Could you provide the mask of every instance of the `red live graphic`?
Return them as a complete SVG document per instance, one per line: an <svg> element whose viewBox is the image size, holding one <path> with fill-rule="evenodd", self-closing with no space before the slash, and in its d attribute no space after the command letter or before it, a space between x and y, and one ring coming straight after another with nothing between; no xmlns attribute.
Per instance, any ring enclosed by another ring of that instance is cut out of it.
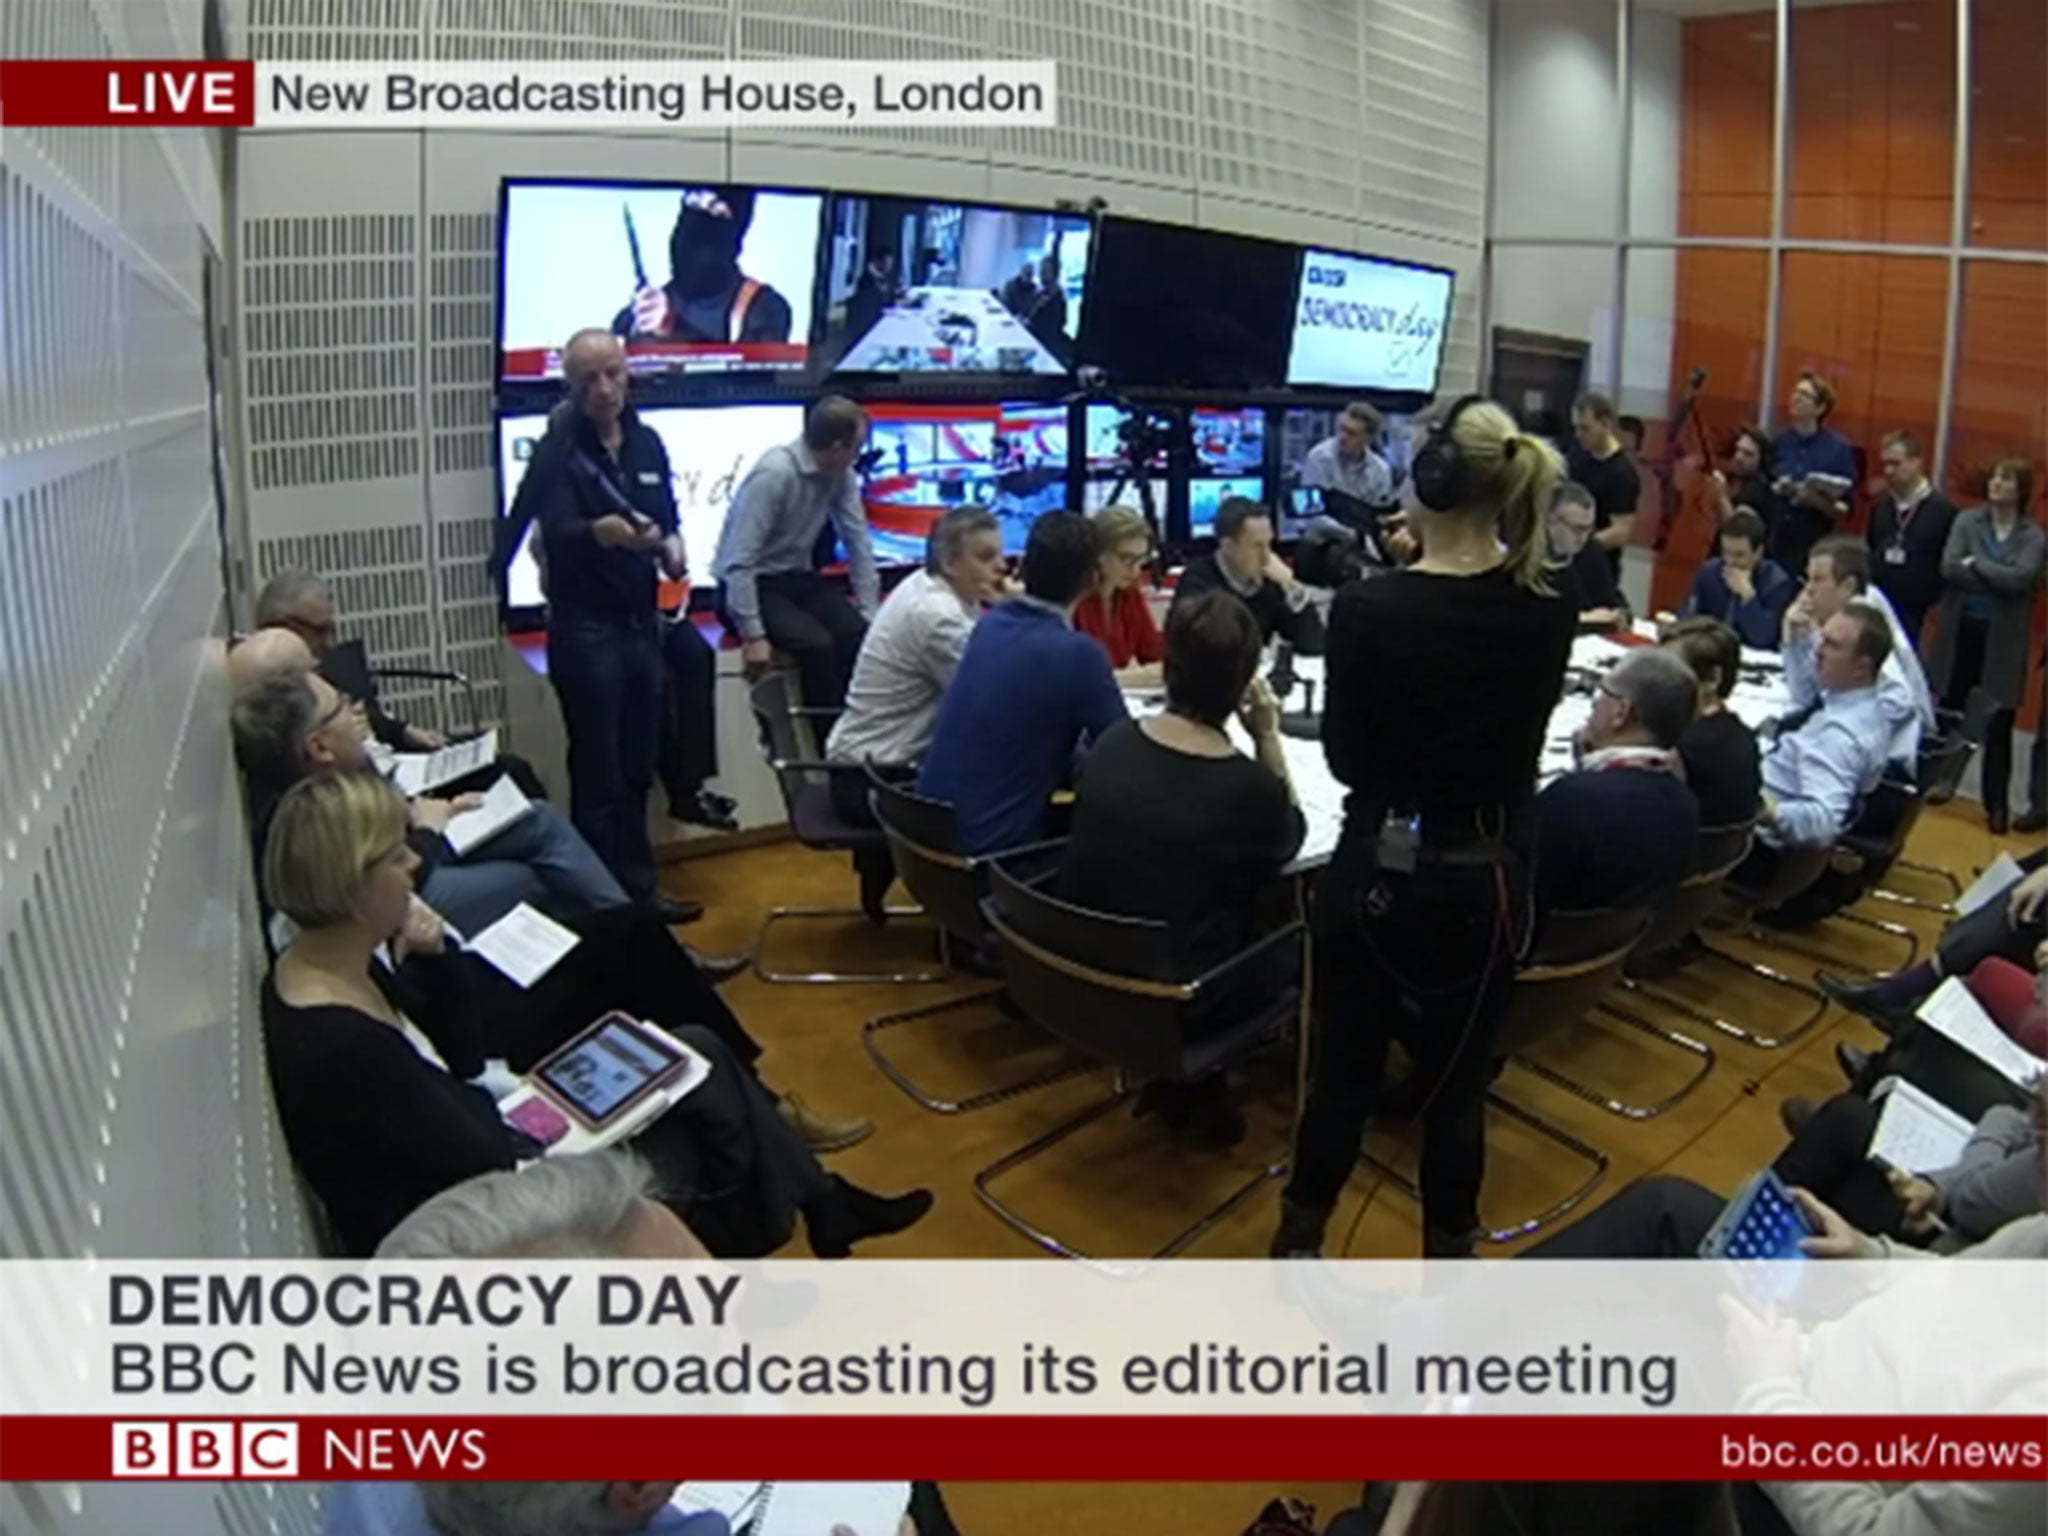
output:
<svg viewBox="0 0 2048 1536"><path fill-rule="evenodd" d="M0 122L10 126L252 126L255 120L255 65L253 61L11 60L0 63Z"/></svg>
<svg viewBox="0 0 2048 1536"><path fill-rule="evenodd" d="M652 1480L677 1477L679 1453L695 1476L832 1480L892 1478L1079 1480L1278 1479L1604 1479L1720 1481L1732 1477L1942 1476L1973 1481L2048 1480L2048 1421L2015 1417L1396 1416L936 1417L611 1416L588 1414L461 1419L336 1417L289 1420L164 1420L0 1415L0 1479L90 1482L112 1478L437 1479L525 1477Z"/></svg>

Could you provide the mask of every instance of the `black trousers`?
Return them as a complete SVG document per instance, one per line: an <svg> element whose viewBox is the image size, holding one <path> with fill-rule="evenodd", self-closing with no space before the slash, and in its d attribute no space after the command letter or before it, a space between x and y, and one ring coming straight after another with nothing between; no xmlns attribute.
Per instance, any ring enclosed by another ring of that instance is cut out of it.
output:
<svg viewBox="0 0 2048 1536"><path fill-rule="evenodd" d="M1980 796L1987 813L2008 810L2015 711L2003 707L1990 717L1980 755ZM1964 615L1957 630L1952 674L1942 700L1943 708L1960 713L1965 708L1971 691L1983 681L1988 625L1984 619ZM2036 755L2036 785L2029 791L2038 799L2038 737Z"/></svg>
<svg viewBox="0 0 2048 1536"><path fill-rule="evenodd" d="M672 812L687 808L695 801L705 782L718 772L715 701L717 653L688 619L666 626L662 639L662 705L659 724L656 769Z"/></svg>
<svg viewBox="0 0 2048 1536"><path fill-rule="evenodd" d="M1380 870L1373 838L1347 833L1317 896L1315 927L1317 975L1306 1097L1286 1199L1305 1211L1328 1213L1358 1160L1365 1123L1382 1087L1388 1045L1399 1039L1425 1088L1421 1182L1425 1228L1450 1237L1476 1230L1485 1153L1483 1105L1494 1070L1494 1043L1512 984L1514 948L1527 904L1519 867L1424 862L1410 875Z"/></svg>
<svg viewBox="0 0 2048 1536"><path fill-rule="evenodd" d="M757 582L760 613L768 640L796 660L805 706L837 710L842 704L867 625L857 609L815 572L787 572L762 575Z"/></svg>
<svg viewBox="0 0 2048 1536"><path fill-rule="evenodd" d="M567 734L572 822L630 896L644 901L655 891L655 865L647 828L646 796L653 780L661 696L661 652L651 612L642 623L619 624L566 618L551 625L548 638L549 675L562 709Z"/></svg>
<svg viewBox="0 0 2048 1536"><path fill-rule="evenodd" d="M1524 1258L1696 1258L1699 1247L1728 1202L1711 1190L1680 1176L1660 1175L1642 1179L1562 1231L1525 1251Z"/></svg>
<svg viewBox="0 0 2048 1536"><path fill-rule="evenodd" d="M1903 1208L1893 1194L1885 1174L1867 1155L1880 1113L1880 1107L1863 1097L1845 1092L1822 1103L1771 1166L1789 1187L1805 1188L1841 1214L1853 1226L1868 1233L1902 1238Z"/></svg>

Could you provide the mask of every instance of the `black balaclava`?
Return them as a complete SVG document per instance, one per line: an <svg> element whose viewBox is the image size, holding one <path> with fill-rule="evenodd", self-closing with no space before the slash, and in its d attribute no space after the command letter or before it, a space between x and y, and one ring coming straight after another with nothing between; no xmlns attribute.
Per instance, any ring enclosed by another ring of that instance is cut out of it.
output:
<svg viewBox="0 0 2048 1536"><path fill-rule="evenodd" d="M670 241L671 278L677 291L686 296L710 296L730 285L737 269L738 256L753 216L755 195L751 188L711 186L691 190L715 193L731 210L733 217L725 218L704 210L682 205Z"/></svg>

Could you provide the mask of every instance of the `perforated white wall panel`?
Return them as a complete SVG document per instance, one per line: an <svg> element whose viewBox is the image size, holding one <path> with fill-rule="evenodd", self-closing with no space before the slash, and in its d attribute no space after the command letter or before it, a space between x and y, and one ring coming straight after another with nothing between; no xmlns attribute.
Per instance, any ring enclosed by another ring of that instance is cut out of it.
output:
<svg viewBox="0 0 2048 1536"><path fill-rule="evenodd" d="M198 132L9 129L0 143L0 1256L280 1254L308 1249L295 1187L275 1130L253 1016L257 966L246 840L227 744L220 555L211 469L202 294L204 240L220 241L222 194L213 145ZM121 1536L138 1530L304 1536L315 1527L313 1498L298 1489L0 1485L0 1529L26 1536ZM202 0L34 0L0 7L0 57L168 57L200 51Z"/></svg>
<svg viewBox="0 0 2048 1536"><path fill-rule="evenodd" d="M1476 380L1487 135L1487 0L683 0L235 0L237 50L262 58L1051 57L1060 63L1061 124L1044 130L941 130L912 137L870 129L786 135L245 134L238 187L244 256L241 322L255 545L260 572L308 559L344 580L343 621L384 658L460 668L478 682L487 712L503 706L493 597L479 565L493 517L489 422L496 185L501 174L716 176L766 183L828 185L1034 203L1101 196L1115 210L1438 261L1460 274L1442 384L1460 392ZM402 708L424 723L447 724L447 698L398 695Z"/></svg>

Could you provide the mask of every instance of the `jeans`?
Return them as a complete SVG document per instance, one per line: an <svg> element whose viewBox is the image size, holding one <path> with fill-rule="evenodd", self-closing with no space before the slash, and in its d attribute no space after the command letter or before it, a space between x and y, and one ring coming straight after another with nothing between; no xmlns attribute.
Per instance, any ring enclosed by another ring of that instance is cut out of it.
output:
<svg viewBox="0 0 2048 1536"><path fill-rule="evenodd" d="M646 899L655 892L655 867L646 824L646 797L653 780L661 698L661 652L651 613L644 624L625 625L575 619L561 620L551 626L548 639L549 673L562 709L568 740L571 816L577 830L631 898Z"/></svg>
<svg viewBox="0 0 2048 1536"><path fill-rule="evenodd" d="M2014 711L2002 707L1993 713L1987 724L1980 757L1980 798L1987 813L2004 813L2008 808L2013 741ZM1955 638L1953 671L1942 701L1944 708L1960 713L1965 710L1971 691L1982 681L1988 632L1987 621L1966 615L1961 619ZM2030 793L2038 798L2039 791L2030 787Z"/></svg>
<svg viewBox="0 0 2048 1536"><path fill-rule="evenodd" d="M843 705L852 670L866 631L866 622L852 603L833 590L816 572L785 572L761 575L757 583L760 614L767 639L794 659L799 670L804 705L815 708L837 709Z"/></svg>
<svg viewBox="0 0 2048 1536"><path fill-rule="evenodd" d="M1509 996L1525 898L1521 871L1510 865L1423 863L1410 875L1378 869L1374 840L1347 832L1316 902L1317 1005L1311 1033L1308 1088L1286 1200L1302 1210L1328 1214L1359 1156L1364 1126L1381 1090L1388 1044L1400 1039L1426 1089L1420 1178L1425 1230L1460 1237L1478 1228L1478 1194L1484 1173L1484 1099L1494 1071L1494 1039Z"/></svg>
<svg viewBox="0 0 2048 1536"><path fill-rule="evenodd" d="M515 860L478 857L464 862L447 861L434 864L424 871L418 885L420 897L465 936L477 934L523 902L543 906L548 890L536 868Z"/></svg>
<svg viewBox="0 0 2048 1536"><path fill-rule="evenodd" d="M577 829L551 804L535 804L533 812L475 848L475 857L493 861L508 860L522 863L535 871L546 891L545 906L562 916L624 905L630 900L621 885Z"/></svg>
<svg viewBox="0 0 2048 1536"><path fill-rule="evenodd" d="M686 620L666 627L661 642L664 667L657 767L671 812L687 810L694 804L706 781L718 772L715 708L716 653L694 625Z"/></svg>

